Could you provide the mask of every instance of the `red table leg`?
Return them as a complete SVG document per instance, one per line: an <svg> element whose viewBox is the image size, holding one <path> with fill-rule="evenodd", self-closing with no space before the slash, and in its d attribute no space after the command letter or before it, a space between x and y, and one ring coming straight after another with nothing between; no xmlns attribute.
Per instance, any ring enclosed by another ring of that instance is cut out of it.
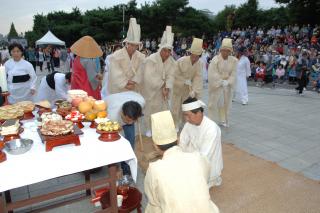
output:
<svg viewBox="0 0 320 213"><path fill-rule="evenodd" d="M5 196L4 198L4 193L0 193L0 212L3 213L7 213L6 205Z"/></svg>
<svg viewBox="0 0 320 213"><path fill-rule="evenodd" d="M118 212L117 201L117 193L116 182L117 178L116 174L117 168L116 164L112 164L107 167L110 169L108 169L111 180L112 178L110 185L110 198L111 210L113 213L117 213Z"/></svg>

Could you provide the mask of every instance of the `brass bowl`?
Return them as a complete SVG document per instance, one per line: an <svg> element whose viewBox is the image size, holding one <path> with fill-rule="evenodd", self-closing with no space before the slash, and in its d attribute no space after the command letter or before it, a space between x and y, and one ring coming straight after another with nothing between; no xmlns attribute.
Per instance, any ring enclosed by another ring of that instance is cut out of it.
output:
<svg viewBox="0 0 320 213"><path fill-rule="evenodd" d="M5 144L5 150L10 154L16 155L23 154L30 150L33 144L33 141L30 139L12 139L14 140L7 141Z"/></svg>

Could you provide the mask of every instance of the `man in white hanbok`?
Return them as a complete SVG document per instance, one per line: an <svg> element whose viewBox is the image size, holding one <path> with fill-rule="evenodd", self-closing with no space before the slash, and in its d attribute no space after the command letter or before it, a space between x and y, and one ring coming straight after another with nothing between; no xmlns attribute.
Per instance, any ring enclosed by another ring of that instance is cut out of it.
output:
<svg viewBox="0 0 320 213"><path fill-rule="evenodd" d="M135 18L130 18L128 31L127 33L127 37L124 41L125 45L126 46L116 51L110 56L109 61L109 69L108 76L107 89L106 94L113 94L122 92L127 91L134 91L140 93L140 89L133 80L140 67L145 59L145 55L138 51L141 44L140 37L141 32L140 27Z"/></svg>
<svg viewBox="0 0 320 213"><path fill-rule="evenodd" d="M247 79L251 74L250 62L248 58L245 54L245 50L246 51L244 47L242 47L238 49L238 53L237 53L239 61L238 60L237 71L236 89L235 96L235 100L239 102L243 105L246 105L248 102L248 96Z"/></svg>
<svg viewBox="0 0 320 213"><path fill-rule="evenodd" d="M231 55L233 50L232 43L232 39L224 38L221 45L219 55L217 55L211 60L208 71L208 90L209 94L208 103L208 117L219 124L225 127L228 127L229 112L232 104L233 92L234 87L236 78L236 71L238 60L237 58Z"/></svg>
<svg viewBox="0 0 320 213"><path fill-rule="evenodd" d="M108 84L109 79L110 65L110 58L114 52L120 50L121 48L121 46L119 45L114 45L112 51L113 52L106 56L105 63L104 73L102 83L101 95L102 99L104 99L109 95Z"/></svg>
<svg viewBox="0 0 320 213"><path fill-rule="evenodd" d="M178 133L181 122L182 116L181 106L184 100L186 100L189 96L192 97L201 98L202 93L203 89L202 70L202 64L200 60L200 57L202 53L203 49L202 50L203 40L194 37L191 48L187 51L191 53L190 56L185 56L178 59L177 64L177 68L175 72L175 77L173 86L172 103L172 112L177 130Z"/></svg>
<svg viewBox="0 0 320 213"><path fill-rule="evenodd" d="M205 104L201 101L191 97L184 101L182 106L182 110L186 121L186 123L181 132L180 137L179 145L183 151L188 152L200 152L200 154L206 157L210 164L210 175L208 183L210 189L213 186L218 186L222 184L221 172L223 168L222 150L221 143L221 131L218 125L203 114Z"/></svg>
<svg viewBox="0 0 320 213"><path fill-rule="evenodd" d="M71 79L71 74L70 72L65 74L57 72L53 72L42 78L38 90L36 100L38 102L42 101L47 100L53 105L56 100L61 99L67 99L68 97L68 90L70 89Z"/></svg>
<svg viewBox="0 0 320 213"><path fill-rule="evenodd" d="M172 33L172 26L167 26L163 34L159 48L158 52L154 53L147 57L144 63L141 68L137 74L132 80L142 87L141 92L146 101L145 109L144 114L144 118L147 138L152 136L151 127L151 114L169 109L169 100L170 96L173 86L174 78L174 74L176 67L176 63L171 55L171 50L173 49L174 33Z"/></svg>
<svg viewBox="0 0 320 213"><path fill-rule="evenodd" d="M185 153L177 144L177 135L172 117L170 111L163 111L151 115L153 133L152 138L156 149L162 155L162 159L150 163L145 177L144 184L145 195L149 199L144 213L219 213L219 208L211 201L209 192L207 180L209 176L209 162L199 152Z"/></svg>

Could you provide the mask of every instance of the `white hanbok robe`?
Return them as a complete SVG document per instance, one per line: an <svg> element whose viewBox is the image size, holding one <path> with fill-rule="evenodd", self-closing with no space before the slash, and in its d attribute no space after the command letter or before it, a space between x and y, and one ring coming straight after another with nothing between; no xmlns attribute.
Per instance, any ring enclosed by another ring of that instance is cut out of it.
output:
<svg viewBox="0 0 320 213"><path fill-rule="evenodd" d="M208 71L207 67L209 54L206 52L202 54L200 59L202 62L202 73L203 81L206 82L208 81Z"/></svg>
<svg viewBox="0 0 320 213"><path fill-rule="evenodd" d="M9 59L4 65L5 67L8 78L7 77L8 86L8 90L10 94L8 98L9 103L12 104L22 101L33 101L33 96L31 93L31 89L36 89L36 85L37 77L33 67L32 64L22 58L20 61L14 61L13 59ZM27 75L27 73L30 77L29 81L18 83L13 83L13 77L16 76Z"/></svg>
<svg viewBox="0 0 320 213"><path fill-rule="evenodd" d="M128 92L124 92L112 94L103 99L103 100L107 102L108 107L107 112L108 110L108 117L110 120L119 122L122 125L124 125L120 115L121 115L122 108L123 104L124 104L129 101L134 101L138 103L139 103L142 108L143 109L145 105L145 101L143 97L138 93L131 91L126 91Z"/></svg>
<svg viewBox="0 0 320 213"><path fill-rule="evenodd" d="M102 99L104 99L109 95L108 84L109 75L110 67L110 60L111 54L107 56L105 60L105 65L103 78L102 83L101 95Z"/></svg>
<svg viewBox="0 0 320 213"><path fill-rule="evenodd" d="M162 59L160 55L160 50L159 52L154 53L147 57L144 63L139 71L133 80L138 83L141 88L141 93L146 101L144 116L145 126L147 130L151 130L151 114L170 109L169 108L169 99L165 100L162 94L162 87L168 88L171 93L173 87L174 77L174 73L176 69L176 63L171 56L163 63Z"/></svg>
<svg viewBox="0 0 320 213"><path fill-rule="evenodd" d="M64 99L65 101L68 97L68 90L70 89L70 85L66 82L65 75L64 73L57 73L54 75L55 89L52 89L48 84L45 76L42 78L37 93L36 101L38 102L40 101L47 100L53 105L55 101L59 99Z"/></svg>
<svg viewBox="0 0 320 213"><path fill-rule="evenodd" d="M237 69L237 78L236 85L235 100L240 102L244 104L247 104L248 100L248 96L247 77L249 77L251 74L250 63L249 59L245 56L241 56L241 57L238 62Z"/></svg>
<svg viewBox="0 0 320 213"><path fill-rule="evenodd" d="M174 80L172 96L172 113L176 128L177 126L178 128L183 119L182 115L181 106L184 100L186 100L189 96L191 91L195 92L195 97L200 100L203 90L203 83L201 71L202 67L202 64L200 60L193 64L192 64L190 56L185 56L178 59L177 64L177 68L174 74ZM186 85L185 83L187 80L191 81L191 86Z"/></svg>
<svg viewBox="0 0 320 213"><path fill-rule="evenodd" d="M207 160L198 153L186 153L182 151L180 147L175 146L167 150L164 154L162 159L155 162L150 163L144 181L144 188L148 201L145 211L145 213L219 213L219 210L215 204L211 201L207 181L209 170L209 166Z"/></svg>
<svg viewBox="0 0 320 213"><path fill-rule="evenodd" d="M109 94L112 94L127 91L129 91L125 88L129 80L133 80L138 70L142 64L145 59L145 55L138 51L135 51L130 60L126 47L123 47L123 48L114 52L110 57L109 62L110 62L110 66L108 78L108 90ZM135 90L136 92L140 92L138 86L136 86Z"/></svg>
<svg viewBox="0 0 320 213"><path fill-rule="evenodd" d="M209 66L208 71L208 91L209 95L208 100L208 117L214 121L223 123L228 121L229 113L232 104L233 92L234 87L236 78L236 70L238 59L230 55L227 60L224 60L220 54L212 59ZM223 87L222 80L226 80L229 86Z"/></svg>
<svg viewBox="0 0 320 213"><path fill-rule="evenodd" d="M223 169L222 146L221 145L221 131L217 124L213 121L208 118L209 117L204 116L202 121L199 126L194 125L187 122L182 130L180 136L179 145L183 151L188 152L198 152L207 158L210 164L210 168L209 187L211 187L215 185L219 185L219 181L222 169Z"/></svg>

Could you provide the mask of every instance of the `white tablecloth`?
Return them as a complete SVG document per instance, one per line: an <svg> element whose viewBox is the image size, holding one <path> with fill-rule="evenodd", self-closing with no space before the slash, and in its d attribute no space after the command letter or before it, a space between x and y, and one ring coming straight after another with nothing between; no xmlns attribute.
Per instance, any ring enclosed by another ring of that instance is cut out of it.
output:
<svg viewBox="0 0 320 213"><path fill-rule="evenodd" d="M42 142L35 128L25 128L23 133L19 136L23 138L33 139L34 143L30 151L20 155L12 155L7 152L7 161L0 163L0 192L36 183L54 178L79 172L107 165L123 161L125 161L129 164L132 174L133 179L136 180L137 174L137 159L128 141L122 137L118 141L112 142L103 142L98 139L99 136L94 129L89 128L89 123L84 123L85 127L81 130L85 133L80 137L81 146L76 146L72 144L55 147L52 151L48 152L45 151L45 146Z"/></svg>

